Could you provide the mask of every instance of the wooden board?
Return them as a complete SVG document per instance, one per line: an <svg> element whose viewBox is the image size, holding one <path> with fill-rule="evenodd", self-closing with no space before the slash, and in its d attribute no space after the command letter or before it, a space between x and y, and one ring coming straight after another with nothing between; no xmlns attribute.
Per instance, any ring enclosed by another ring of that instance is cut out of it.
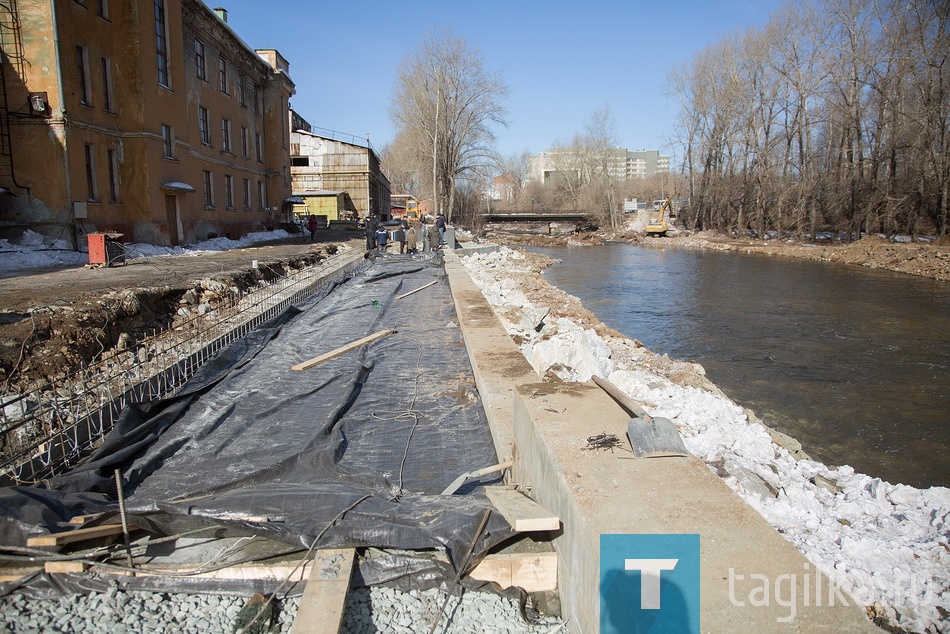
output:
<svg viewBox="0 0 950 634"><path fill-rule="evenodd" d="M560 529L560 522L558 517L526 496L513 489L501 487L486 487L485 491L490 501L512 527L515 531L522 532L549 531Z"/></svg>
<svg viewBox="0 0 950 634"><path fill-rule="evenodd" d="M32 566L30 567L22 568L0 567L0 583L6 583L20 580L43 570L42 567Z"/></svg>
<svg viewBox="0 0 950 634"><path fill-rule="evenodd" d="M413 294L418 292L438 283L438 279L427 284L401 295L397 296L394 300L400 300Z"/></svg>
<svg viewBox="0 0 950 634"><path fill-rule="evenodd" d="M88 566L87 562L79 560L72 561L46 561L44 568L47 573L83 573Z"/></svg>
<svg viewBox="0 0 950 634"><path fill-rule="evenodd" d="M292 561L281 564L261 565L242 564L202 573L192 574L194 566L177 568L138 566L135 571L135 576L170 576L181 575L193 579L240 580L244 581L255 580L299 582L308 580L313 565L309 562L303 565ZM131 573L103 569L97 571L101 574L114 574L122 577Z"/></svg>
<svg viewBox="0 0 950 634"><path fill-rule="evenodd" d="M293 366L292 369L298 371L305 370L371 342L397 332L394 330L383 330L350 343L334 350L310 359Z"/></svg>
<svg viewBox="0 0 950 634"><path fill-rule="evenodd" d="M556 552L546 552L542 553L503 553L486 556L468 575L474 579L495 582L503 588L514 586L529 592L557 590L557 565L558 557Z"/></svg>
<svg viewBox="0 0 950 634"><path fill-rule="evenodd" d="M28 537L27 542L27 547L58 546L86 540L122 534L123 530L121 524L107 524L105 525L86 528L40 536ZM130 531L134 528L130 526Z"/></svg>
<svg viewBox="0 0 950 634"><path fill-rule="evenodd" d="M298 611L291 630L291 634L338 634L341 625L355 554L355 549L330 549L317 551L306 587L300 601Z"/></svg>

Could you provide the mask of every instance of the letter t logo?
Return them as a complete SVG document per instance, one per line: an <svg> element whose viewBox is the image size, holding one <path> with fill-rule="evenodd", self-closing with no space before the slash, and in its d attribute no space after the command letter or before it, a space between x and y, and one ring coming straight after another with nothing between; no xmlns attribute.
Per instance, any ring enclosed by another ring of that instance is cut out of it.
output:
<svg viewBox="0 0 950 634"><path fill-rule="evenodd" d="M661 571L670 571L674 569L679 560L675 559L625 559L625 570L638 570L641 574L641 592L640 605L641 609L657 610L661 608L660 591Z"/></svg>

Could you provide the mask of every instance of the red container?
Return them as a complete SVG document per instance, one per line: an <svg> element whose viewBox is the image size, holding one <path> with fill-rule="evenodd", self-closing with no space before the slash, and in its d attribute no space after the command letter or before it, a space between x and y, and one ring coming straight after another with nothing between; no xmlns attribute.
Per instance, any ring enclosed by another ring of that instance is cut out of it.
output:
<svg viewBox="0 0 950 634"><path fill-rule="evenodd" d="M88 242L88 253L89 263L110 266L117 262L124 262L124 252L121 245L117 240L124 234L115 233L94 232L87 234Z"/></svg>

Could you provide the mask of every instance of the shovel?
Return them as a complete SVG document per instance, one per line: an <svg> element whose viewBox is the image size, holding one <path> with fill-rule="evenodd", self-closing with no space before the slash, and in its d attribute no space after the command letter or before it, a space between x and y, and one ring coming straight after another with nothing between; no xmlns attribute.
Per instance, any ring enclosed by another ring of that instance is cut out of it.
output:
<svg viewBox="0 0 950 634"><path fill-rule="evenodd" d="M598 376L593 376L592 380L607 393L623 408L633 415L627 426L627 436L634 454L638 458L671 457L685 457L690 456L675 425L670 419L649 416L641 406L622 392L613 384Z"/></svg>

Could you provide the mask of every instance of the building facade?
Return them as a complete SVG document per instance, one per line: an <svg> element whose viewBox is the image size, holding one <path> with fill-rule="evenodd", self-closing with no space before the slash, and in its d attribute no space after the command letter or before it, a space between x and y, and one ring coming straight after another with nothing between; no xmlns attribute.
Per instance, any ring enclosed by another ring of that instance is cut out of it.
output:
<svg viewBox="0 0 950 634"><path fill-rule="evenodd" d="M318 203L315 199L342 192L343 196L337 218L328 219L354 220L373 215L383 220L388 219L391 213L390 182L381 169L379 159L372 147L330 138L299 129L291 132L291 152L293 189L294 197L301 198L308 211Z"/></svg>
<svg viewBox="0 0 950 634"><path fill-rule="evenodd" d="M272 227L289 218L291 188L288 113L295 87L289 76L289 65L276 50L253 50L227 25L227 12L210 10L201 0L52 0L3 3L0 12L5 102L0 105L1 137L0 186L9 192L0 197L0 237L14 237L27 228L84 245L86 232L114 230L130 241L176 245L218 236L239 237L249 231Z"/></svg>
<svg viewBox="0 0 950 634"><path fill-rule="evenodd" d="M658 174L668 174L670 167L670 157L660 154L658 150L647 150L631 151L624 148L612 148L607 150L606 164L610 176L617 180L648 178ZM530 156L527 180L535 182L549 182L559 177L564 177L565 173L579 174L581 168L577 166L581 160L569 149L554 149Z"/></svg>

